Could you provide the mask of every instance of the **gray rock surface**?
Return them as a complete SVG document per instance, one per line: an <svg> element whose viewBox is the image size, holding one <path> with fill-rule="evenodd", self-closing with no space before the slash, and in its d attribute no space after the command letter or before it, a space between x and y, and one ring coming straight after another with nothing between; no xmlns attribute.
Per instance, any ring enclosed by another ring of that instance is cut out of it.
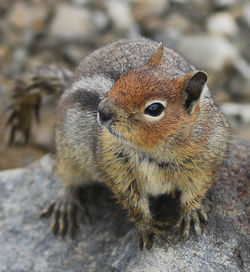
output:
<svg viewBox="0 0 250 272"><path fill-rule="evenodd" d="M246 188L249 184L250 176L250 142L235 138L232 142L231 149L226 163L213 187L207 195L206 206L209 210L209 229L197 239L193 237L189 240L184 242L170 230L166 240L157 239L152 250L140 252L137 246L134 226L129 223L125 214L113 199L108 189L101 186L90 187L81 194L88 204L91 215L91 222L81 223L87 220L79 215L79 230L75 240L67 238L54 237L48 229L49 221L45 219L39 219L40 212L46 203L52 199L60 189L60 184L53 172L53 160L48 156L24 169L1 171L0 177L0 272L8 272L35 271L43 272L70 271L74 272L83 271L97 272L108 271L158 271L170 272L181 271L236 271L249 271L249 240L247 234L247 207L249 207L249 201Z"/></svg>

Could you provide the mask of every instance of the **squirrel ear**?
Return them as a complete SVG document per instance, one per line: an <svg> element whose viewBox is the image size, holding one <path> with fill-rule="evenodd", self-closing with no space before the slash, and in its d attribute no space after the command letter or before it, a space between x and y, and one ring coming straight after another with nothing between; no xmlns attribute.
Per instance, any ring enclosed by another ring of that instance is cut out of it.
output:
<svg viewBox="0 0 250 272"><path fill-rule="evenodd" d="M191 113L198 101L202 92L202 91L208 80L208 76L206 72L202 71L194 71L185 76L185 82L183 94L183 98L185 103L185 107L188 113Z"/></svg>
<svg viewBox="0 0 250 272"><path fill-rule="evenodd" d="M153 55L148 64L154 66L156 66L162 64L163 60L163 44L161 43L160 42L156 49Z"/></svg>

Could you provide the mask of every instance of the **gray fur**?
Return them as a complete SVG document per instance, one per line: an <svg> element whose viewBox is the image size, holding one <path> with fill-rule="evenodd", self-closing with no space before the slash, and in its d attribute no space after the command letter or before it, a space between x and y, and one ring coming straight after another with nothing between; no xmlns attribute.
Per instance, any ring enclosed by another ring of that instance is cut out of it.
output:
<svg viewBox="0 0 250 272"><path fill-rule="evenodd" d="M91 92L97 92L100 98L101 99L105 98L108 92L112 87L114 82L111 78L107 78L101 75L94 75L90 76L83 77L79 80L74 82L64 93L63 96L65 97L70 94L74 92L78 91L82 89L87 90Z"/></svg>
<svg viewBox="0 0 250 272"><path fill-rule="evenodd" d="M77 69L74 77L74 81L77 81L86 76L93 77L93 75L101 75L112 80L117 80L121 76L131 70L136 69L144 65L149 61L158 45L158 43L147 39L141 38L142 39L130 40L119 40L95 51L82 61ZM194 70L194 67L178 54L169 48L164 47L164 63L166 66L168 74L173 77L182 76Z"/></svg>

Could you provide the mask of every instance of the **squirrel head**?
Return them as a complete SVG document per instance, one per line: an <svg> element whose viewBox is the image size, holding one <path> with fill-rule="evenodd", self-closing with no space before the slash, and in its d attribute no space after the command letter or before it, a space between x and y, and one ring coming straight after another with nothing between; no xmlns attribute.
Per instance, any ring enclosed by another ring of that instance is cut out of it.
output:
<svg viewBox="0 0 250 272"><path fill-rule="evenodd" d="M194 71L182 77L175 78L169 74L163 61L163 45L160 43L149 62L140 68L131 71L116 81L105 99L101 101L98 107L99 117L100 122L113 136L133 145L140 147L145 150L156 147L164 141L170 136L176 133L183 123L191 122L193 116L199 112L199 102L202 91L207 81L207 74L202 71Z"/></svg>

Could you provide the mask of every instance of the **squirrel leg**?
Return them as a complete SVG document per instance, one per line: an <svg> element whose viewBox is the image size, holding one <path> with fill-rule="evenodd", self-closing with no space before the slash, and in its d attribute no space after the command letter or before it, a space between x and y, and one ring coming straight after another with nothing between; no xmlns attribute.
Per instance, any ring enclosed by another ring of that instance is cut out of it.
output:
<svg viewBox="0 0 250 272"><path fill-rule="evenodd" d="M139 248L141 249L145 248L149 250L152 248L155 236L162 237L160 238L165 238L167 233L167 231L170 227L169 222L165 222L157 221L153 220L151 217L147 217L142 220L138 224L138 221L136 224Z"/></svg>
<svg viewBox="0 0 250 272"><path fill-rule="evenodd" d="M30 131L32 126L32 122L35 116L36 121L39 121L39 115L42 97L49 95L53 95L58 98L63 92L67 85L70 81L72 77L72 72L66 69L53 66L40 66L34 71L30 73L25 74L15 80L15 83L11 92L11 103L7 109L8 115L6 123L6 128L10 129L8 144L10 145L15 144L15 137L18 131L21 134L24 140L23 143L27 144L30 135Z"/></svg>
<svg viewBox="0 0 250 272"><path fill-rule="evenodd" d="M136 226L137 237L138 241L138 245L141 251L145 248L149 250L153 247L153 236L154 234L152 228L152 221L149 208L148 199L142 195L138 189L137 184L135 179L127 182L127 190L122 190L123 188L119 186L119 183L113 182L113 179L110 179L109 182L110 187L118 201L123 205L124 209L128 211L131 220Z"/></svg>
<svg viewBox="0 0 250 272"><path fill-rule="evenodd" d="M136 206L132 213L130 211L130 215L132 215L132 220L136 224L136 229L139 249L142 250L145 248L149 250L152 248L153 244L154 234L154 230L152 226L152 221L148 207L148 204L146 199L142 199Z"/></svg>
<svg viewBox="0 0 250 272"><path fill-rule="evenodd" d="M155 233L154 234L153 220L151 217L148 204L148 201L146 197L145 198L141 196L134 191L133 191L129 198L128 197L129 193L128 195L124 195L124 197L117 199L122 199L121 203L122 203L126 210L128 210L131 220L134 224L135 222L139 249L142 250L145 248L149 250L151 249L153 245L153 241Z"/></svg>
<svg viewBox="0 0 250 272"><path fill-rule="evenodd" d="M79 186L67 186L63 191L57 199L48 204L45 208L41 213L41 217L51 217L51 222L50 226L51 230L54 234L60 234L63 238L68 232L72 239L73 238L77 229L77 224L76 215L79 210L84 211L88 217L89 213L87 207L83 206L80 201L79 194Z"/></svg>
<svg viewBox="0 0 250 272"><path fill-rule="evenodd" d="M175 226L176 229L180 229L183 224L183 235L184 239L188 239L190 236L190 229L193 223L194 230L197 236L201 235L202 229L201 222L207 222L207 216L205 211L200 201L200 196L195 196L197 197L191 200L182 201L182 208L180 217L176 225Z"/></svg>
<svg viewBox="0 0 250 272"><path fill-rule="evenodd" d="M140 250L143 250L145 248L149 250L152 248L153 244L153 234L149 229L145 228L137 228L137 235L138 243Z"/></svg>

